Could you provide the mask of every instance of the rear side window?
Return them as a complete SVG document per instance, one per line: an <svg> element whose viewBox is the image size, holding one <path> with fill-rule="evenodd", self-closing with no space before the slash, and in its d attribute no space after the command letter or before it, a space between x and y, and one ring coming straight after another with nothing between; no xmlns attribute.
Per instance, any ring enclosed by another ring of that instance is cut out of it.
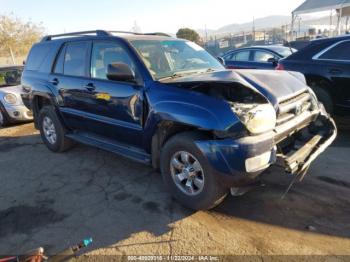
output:
<svg viewBox="0 0 350 262"><path fill-rule="evenodd" d="M346 41L348 42L343 42L337 45L326 52L319 57L320 59L339 60L345 60L350 61L350 41Z"/></svg>
<svg viewBox="0 0 350 262"><path fill-rule="evenodd" d="M233 53L226 57L225 58L226 61L249 61L250 53L250 51L243 51L239 52Z"/></svg>
<svg viewBox="0 0 350 262"><path fill-rule="evenodd" d="M26 63L26 70L35 71L39 70L40 67L45 60L50 51L50 47L49 45L39 44L40 45L35 45L31 50Z"/></svg>
<svg viewBox="0 0 350 262"><path fill-rule="evenodd" d="M74 43L71 43L67 44L64 59L64 63L63 72L65 75L76 76L86 76L86 68L88 44L87 42L78 42ZM60 58L59 56L58 61L58 63Z"/></svg>

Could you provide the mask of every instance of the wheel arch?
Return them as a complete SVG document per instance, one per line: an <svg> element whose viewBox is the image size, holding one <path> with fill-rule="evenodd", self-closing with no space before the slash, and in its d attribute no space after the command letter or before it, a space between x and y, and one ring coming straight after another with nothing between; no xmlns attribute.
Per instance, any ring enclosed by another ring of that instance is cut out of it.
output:
<svg viewBox="0 0 350 262"><path fill-rule="evenodd" d="M38 118L40 110L45 106L52 105L52 106L56 106L55 102L48 94L42 93L34 93L32 97L32 100L31 104L34 117L34 125L37 130L39 127Z"/></svg>
<svg viewBox="0 0 350 262"><path fill-rule="evenodd" d="M160 152L162 148L166 143L170 139L176 135L187 132L197 132L201 134L205 135L209 138L214 138L213 132L209 130L204 130L197 127L186 124L181 123L167 120L165 120L158 123L157 128L152 137L151 142L151 146L152 164L153 168L158 169L160 166Z"/></svg>
<svg viewBox="0 0 350 262"><path fill-rule="evenodd" d="M305 78L307 82L307 85L311 87L315 84L319 85L317 86L323 89L331 94L330 88L332 85L332 84L331 80L325 77L319 75L311 74L307 74L306 73Z"/></svg>
<svg viewBox="0 0 350 262"><path fill-rule="evenodd" d="M332 81L325 77L317 75L305 75L306 81L307 81L307 85L311 87L314 91L319 99L319 100L323 100L319 98L323 97L318 93L318 89L320 89L319 92L324 93L327 98L328 103L330 108L328 108L328 111L333 112L334 108L334 105L336 101L336 96L335 91L332 87Z"/></svg>

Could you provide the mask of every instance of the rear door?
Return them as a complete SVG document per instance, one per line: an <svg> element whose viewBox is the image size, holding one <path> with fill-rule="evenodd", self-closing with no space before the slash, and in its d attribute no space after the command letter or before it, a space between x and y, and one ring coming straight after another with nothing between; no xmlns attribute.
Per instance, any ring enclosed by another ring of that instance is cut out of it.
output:
<svg viewBox="0 0 350 262"><path fill-rule="evenodd" d="M332 94L335 99L336 104L350 108L350 40L346 40L338 43L318 54L315 59L322 63L323 70L325 70L325 75L328 75L331 79L335 85L331 89Z"/></svg>
<svg viewBox="0 0 350 262"><path fill-rule="evenodd" d="M224 56L225 64L226 68L231 69L250 69L254 67L252 67L251 58L251 51L247 49L248 50L235 51L231 53Z"/></svg>
<svg viewBox="0 0 350 262"><path fill-rule="evenodd" d="M49 80L51 85L58 91L61 98L59 102L63 118L67 126L75 130L87 130L87 124L81 112L86 111L86 100L89 99L89 91L83 86L88 76L88 59L91 42L87 41L78 41L76 42L71 42L67 43L62 47L56 60L54 68Z"/></svg>

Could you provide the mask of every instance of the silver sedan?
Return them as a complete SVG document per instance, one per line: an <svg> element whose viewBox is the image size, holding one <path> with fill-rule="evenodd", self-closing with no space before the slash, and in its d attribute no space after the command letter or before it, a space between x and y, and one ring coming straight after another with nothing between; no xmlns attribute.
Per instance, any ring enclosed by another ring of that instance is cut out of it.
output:
<svg viewBox="0 0 350 262"><path fill-rule="evenodd" d="M0 67L0 126L5 126L11 123L32 121L33 119L32 113L23 103L21 95L23 94L22 86L20 84L21 75L24 67L18 66L9 66L7 67Z"/></svg>

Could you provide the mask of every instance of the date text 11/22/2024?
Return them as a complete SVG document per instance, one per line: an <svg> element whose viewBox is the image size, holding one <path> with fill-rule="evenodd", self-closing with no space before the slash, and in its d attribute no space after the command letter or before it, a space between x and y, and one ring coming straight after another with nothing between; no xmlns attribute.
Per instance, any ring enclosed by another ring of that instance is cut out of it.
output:
<svg viewBox="0 0 350 262"><path fill-rule="evenodd" d="M207 255L199 256L153 256L149 255L151 256L128 256L127 259L129 261L219 261L219 257L215 256L205 256Z"/></svg>

